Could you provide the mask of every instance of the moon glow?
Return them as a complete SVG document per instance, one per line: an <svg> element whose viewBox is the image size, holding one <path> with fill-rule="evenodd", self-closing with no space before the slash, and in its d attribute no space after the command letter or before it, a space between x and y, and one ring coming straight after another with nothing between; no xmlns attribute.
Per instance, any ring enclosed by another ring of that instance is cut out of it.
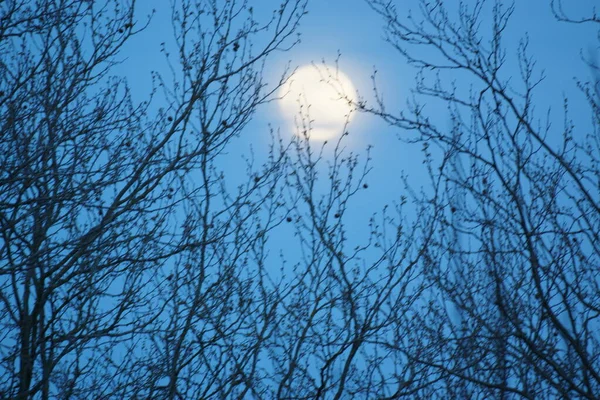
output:
<svg viewBox="0 0 600 400"><path fill-rule="evenodd" d="M297 69L294 73L281 88L279 105L285 118L293 125L301 116L310 120L311 129L308 133L310 140L323 141L341 134L346 123L350 121L353 115L352 111L354 106L347 100L356 101L356 92L350 78L334 67L325 67L321 66L317 69L314 65L307 65ZM297 129L300 135L302 133L302 129ZM302 127L301 123L296 123L300 128Z"/></svg>

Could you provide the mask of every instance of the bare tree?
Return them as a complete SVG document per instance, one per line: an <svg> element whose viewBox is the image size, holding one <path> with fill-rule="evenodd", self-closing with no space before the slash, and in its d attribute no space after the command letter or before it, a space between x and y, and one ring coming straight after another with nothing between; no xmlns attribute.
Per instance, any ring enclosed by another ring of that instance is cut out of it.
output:
<svg viewBox="0 0 600 400"><path fill-rule="evenodd" d="M600 193L598 160L600 153L596 83L580 79L580 86L589 101L590 120L574 121L570 117L568 99L564 99L564 126L558 127L553 114L537 115L536 98L543 76L537 69L524 39L513 53L502 42L514 9L499 2L476 1L472 6L461 5L454 14L448 1L420 1L419 13L402 15L389 1L369 0L369 4L385 21L387 41L419 71L414 100L400 113L391 112L379 96L377 106L361 104L364 110L381 116L393 126L415 133L407 142L422 144L433 182L440 182L422 200L438 232L429 243L418 269L432 285L422 294L421 311L414 314L410 342L396 347L419 372L411 383L400 387L394 396L416 398L597 398L600 392L600 272L599 268ZM423 99L437 99L450 111L451 128L428 115ZM561 3L552 3L559 19L582 23L599 23L596 15L579 19L567 16ZM521 76L510 76L509 61L517 61Z"/></svg>
<svg viewBox="0 0 600 400"><path fill-rule="evenodd" d="M248 252L261 250L261 233L276 223L275 184L281 167L277 150L262 168L254 167L248 182L232 193L215 163L219 156L249 121L257 107L269 97L262 76L263 63L272 52L290 48L305 6L303 1L286 0L274 11L271 21L257 21L247 2L175 1L172 5L177 47L169 59L175 83L155 74L153 93L148 101L135 105L125 78L112 75L126 41L145 27L146 22L135 14L135 2L54 0L32 2L12 0L0 2L0 233L0 398L200 398L230 395L240 383L241 376L252 353L240 343L245 332L257 333L246 319L258 330L257 312L268 319L270 303L253 297L262 274L239 267ZM258 303L238 321L227 310L234 306L246 310Z"/></svg>
<svg viewBox="0 0 600 400"><path fill-rule="evenodd" d="M346 226L346 219L354 213L365 212L354 205L355 197L361 194L368 196L369 188L367 177L370 170L370 153L362 155L350 152L345 145L346 133L329 146L310 142L311 118L309 111L302 115L293 149L289 153L291 170L287 173L286 186L288 193L287 204L293 204L288 220L300 245L301 255L297 262L289 266L282 292L285 299L272 340L273 355L270 380L274 383L271 398L315 399L374 398L390 392L396 375L411 375L410 368L402 354L391 352L385 344L395 340L400 341L407 337L405 320L423 287L415 266L420 259L422 246L412 246L431 235L432 226L406 221L403 216L404 203L374 214L366 225L359 228ZM352 229L362 229L365 235L356 235Z"/></svg>
<svg viewBox="0 0 600 400"><path fill-rule="evenodd" d="M223 174L223 158L260 105L269 100L287 76L268 88L263 78L263 64L272 52L290 48L306 5L304 1L284 0L269 21L256 21L251 4L235 1L175 1L171 4L175 48L162 48L172 75L153 74L153 88L149 99L137 105L125 78L113 75L127 41L151 23L137 17L134 2L45 1L0 2L0 119L1 131L0 220L2 237L0 244L0 398L120 399L125 398L370 398L390 391L397 378L415 375L403 354L391 352L386 343L407 339L406 316L422 288L415 266L424 253L414 243L431 236L432 225L409 224L401 218L403 203L372 217L364 241L354 239L343 221L352 210L352 198L368 189L369 154L362 159L344 149L345 135L332 145L317 147L310 140L310 113L301 113L297 135L290 141L274 138L265 160L248 155L246 175L236 182ZM274 256L268 239L286 229L302 257ZM393 365L393 378L385 370Z"/></svg>
<svg viewBox="0 0 600 400"><path fill-rule="evenodd" d="M248 153L246 171L236 180L224 174L224 158L255 113L287 79L285 74L268 87L262 70L271 53L294 46L305 0L283 0L269 21L257 21L252 5L243 1L172 1L171 8L175 46L162 49L172 75L154 73L149 99L136 105L125 78L113 75L127 41L152 22L136 15L135 2L60 0L32 1L0 1L0 398L119 398L306 398L597 398L600 391L600 282L598 237L600 218L598 155L600 151L597 82L580 79L579 86L590 104L589 130L580 134L584 122L571 120L565 99L563 128L535 116L535 95L541 80L524 40L515 55L521 72L520 83L505 74L509 53L502 42L513 8L479 1L452 14L443 1L421 2L421 17L401 18L389 1L367 0L386 21L388 42L420 70L415 100L399 115L388 111L382 98L371 108L361 101L358 106L415 135L407 142L422 146L432 185L423 192L412 191L384 210L375 210L360 236L347 224L356 198L369 192L370 153L356 155L345 147L347 132L331 143L317 145L311 139L310 106L299 114L296 134L289 142L275 135L265 158ZM450 109L450 129L427 116L419 95L439 100ZM570 17L560 3L552 3L557 19L575 23L598 23L598 17ZM295 252L278 255L271 239L288 232ZM470 78L468 89L445 84L458 72Z"/></svg>

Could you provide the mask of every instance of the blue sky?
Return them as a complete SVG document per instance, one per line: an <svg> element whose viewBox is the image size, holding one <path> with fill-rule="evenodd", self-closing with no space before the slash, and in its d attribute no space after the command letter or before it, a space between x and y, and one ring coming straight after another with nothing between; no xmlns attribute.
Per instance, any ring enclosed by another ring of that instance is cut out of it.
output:
<svg viewBox="0 0 600 400"><path fill-rule="evenodd" d="M350 78L360 94L369 104L373 103L371 75L377 69L377 84L391 113L403 111L415 87L416 69L408 64L385 40L385 21L370 8L366 0L308 0L308 12L300 26L301 42L290 51L276 53L266 62L265 79L275 84L288 64L297 67L323 61L332 64L339 58L339 68ZM576 77L586 80L591 73L579 56L594 50L599 57L598 32L585 25L567 24L556 20L550 9L550 0L516 0L516 10L504 36L508 59L504 77L513 79L517 88L519 80L516 59L517 45L525 35L529 35L529 49L546 77L536 91L536 115L543 119L550 108L549 118L553 124L548 141L560 140L562 134L563 98L568 97L570 101L571 117L576 125L575 134L581 138L590 130L588 102L577 88ZM366 181L369 187L358 191L342 218L350 237L344 251L364 242L369 233L368 221L372 214L380 213L385 205L394 205L407 193L401 178L404 173L414 189L430 190L430 182L424 166L420 145L400 140L411 133L389 126L373 115L357 114L348 128L350 135L344 139L345 153L358 153L364 162L367 147L371 147L371 170ZM136 27L143 25L152 11L156 10L146 29L131 39L119 56L123 58L123 63L110 71L117 76L127 78L135 102L145 101L152 90L152 73L156 72L170 81L170 71L161 50L162 44L171 52L175 51L169 3L180 0L137 0ZM219 155L216 167L225 173L228 187L232 189L240 182L254 180L246 175L246 158L251 148L259 163L268 156L271 129L288 138L294 133L275 101L262 106L240 136L231 142L225 153ZM299 261L299 245L293 231L297 224L283 222L271 236L269 265L275 273L281 265L277 257L280 251L284 253L288 266ZM443 127L449 125L449 115L445 105L430 99L420 98L427 105L426 112L435 123ZM246 0L255 8L257 18L266 21L281 0ZM563 0L574 17L588 13L599 0ZM389 0L395 4L401 17L407 16L411 9L418 15L418 0ZM320 184L327 184L326 168L335 140L331 140L325 153ZM174 289L165 304L179 307L178 296L186 296ZM365 254L366 264L382 254L372 245ZM468 91L469 81L456 75L456 84L460 90ZM444 0L453 14L459 6L458 0ZM160 101L160 92L150 112L167 105ZM200 309L200 302L194 301L188 316ZM488 19L481 24L482 33L491 30ZM209 214L221 204L211 198ZM165 265L167 270L178 261L175 257ZM217 240L218 245L230 243L226 238ZM105 195L109 201L114 197L107 188ZM215 249L215 263L220 262L221 256ZM408 220L413 216L412 208L407 206ZM117 276L113 283L117 288L122 284ZM261 211L251 210L252 215L262 217ZM213 261L205 263L210 274ZM172 278L155 276L157 282ZM377 274L386 274L386 270L377 268ZM249 218L247 224L255 224L255 219ZM177 285L169 285L164 289L169 291ZM320 255L334 252L329 248ZM371 283L371 273L364 286ZM197 225L205 230L206 222ZM98 158L108 157L104 151ZM186 294L187 284L181 284ZM218 295L212 301L222 301ZM120 189L118 179L114 187ZM196 289L196 297L203 294ZM215 124L225 121L218 118ZM219 265L226 272L226 265Z"/></svg>
<svg viewBox="0 0 600 400"><path fill-rule="evenodd" d="M367 101L372 100L372 84L370 77L376 67L378 71L377 80L390 110L401 110L415 85L415 71L384 39L384 21L362 0L309 0L308 12L301 25L301 43L288 52L277 53L267 64L265 73L268 80L276 81L288 62L294 67L324 60L331 65L341 53L339 66L350 78L360 93ZM551 118L556 124L555 135L560 136L560 123L563 119L563 96L569 96L573 120L578 121L579 134L583 135L589 125L587 108L583 96L576 88L575 77L587 78L589 69L580 60L580 50L587 54L597 35L591 27L558 22L552 14L548 0L517 1L514 14L505 36L509 69L504 72L517 81L516 50L519 40L528 35L530 53L535 56L539 71L544 70L546 78L537 91L537 111L542 118L552 106ZM348 215L345 222L359 230L371 214L380 211L384 204L396 202L404 191L400 176L401 170L406 172L412 185L417 189L428 182L421 160L420 148L404 143L397 138L408 133L389 127L373 116L358 114L348 127L351 134L346 142L348 151L363 152L368 145L372 145L372 171L368 179L369 189L356 197L354 205L359 212ZM121 67L129 79L134 93L140 101L150 91L150 70L167 73L166 63L159 51L161 42L172 43L173 31L170 24L170 13L168 2L147 0L139 4L137 19L141 23L153 8L157 10L147 30L133 39L126 50L129 58ZM244 170L241 155L246 154L250 145L258 157L265 155L269 140L269 126L279 129L283 136L291 134L285 120L276 104L272 103L261 108L242 136L232 145L222 168L230 174ZM268 19L272 9L276 8L277 1L250 0L259 18ZM568 8L575 16L593 9L594 0L582 0L568 3ZM396 0L395 3L401 17L411 10L418 15L417 0ZM448 118L446 108L432 105L427 109L438 123L445 124ZM454 12L458 6L458 1L446 1L447 6ZM488 27L482 25L482 33Z"/></svg>

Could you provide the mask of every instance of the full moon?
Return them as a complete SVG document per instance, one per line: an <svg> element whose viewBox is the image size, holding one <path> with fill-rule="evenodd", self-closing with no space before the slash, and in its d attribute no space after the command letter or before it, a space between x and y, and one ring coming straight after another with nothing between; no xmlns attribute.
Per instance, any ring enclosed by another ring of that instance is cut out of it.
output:
<svg viewBox="0 0 600 400"><path fill-rule="evenodd" d="M346 123L350 121L353 115L352 111L354 106L347 100L356 101L356 92L350 79L343 73L334 67L307 65L297 69L294 73L281 88L279 105L285 118L292 124L302 116L305 120L310 120L311 129L308 133L309 139L317 141L323 141L341 134Z"/></svg>

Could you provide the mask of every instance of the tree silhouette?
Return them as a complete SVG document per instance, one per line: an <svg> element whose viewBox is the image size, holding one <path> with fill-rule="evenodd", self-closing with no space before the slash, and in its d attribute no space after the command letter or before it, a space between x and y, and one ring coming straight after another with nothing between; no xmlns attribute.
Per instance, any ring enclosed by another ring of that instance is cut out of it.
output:
<svg viewBox="0 0 600 400"><path fill-rule="evenodd" d="M280 163L275 156L258 173L262 179L256 183L251 179L236 192L228 193L215 161L226 146L245 126L256 108L270 96L263 83L262 64L273 51L289 48L306 4L302 1L284 1L269 21L257 21L245 2L175 1L172 10L177 49L168 58L174 84L156 73L151 97L137 105L124 78L113 75L125 43L147 25L134 14L135 2L47 1L9 1L0 3L0 141L1 145L0 212L0 302L0 398L199 398L208 396L216 376L220 381L214 390L221 395L229 378L238 376L236 370L218 371L186 381L191 373L205 373L200 364L217 368L218 357L234 359L225 347L215 356L210 348L229 342L232 322L222 308L237 304L245 310L253 277L234 267L250 249L257 245L254 210L272 202ZM206 326L192 324L203 318ZM275 223L268 219L262 230Z"/></svg>
<svg viewBox="0 0 600 400"><path fill-rule="evenodd" d="M354 153L346 146L347 131L329 143L311 142L311 107L301 109L293 138L271 132L273 140L265 154L246 153L246 170L234 178L227 172L228 155L260 106L273 99L291 72L268 82L263 71L273 53L293 47L306 6L305 0L282 0L266 22L258 19L250 1L174 0L170 8L175 41L162 47L169 71L152 75L152 92L141 103L118 70L129 42L153 23L138 16L135 1L0 1L0 398L33 399L268 399L597 398L600 388L599 164L600 140L597 78L579 80L578 84L589 105L591 121L573 121L565 99L563 127L540 118L535 107L541 78L523 40L515 55L503 45L513 8L477 0L469 7L461 5L454 16L445 1L420 1L420 14L401 15L390 1L366 0L385 22L388 42L420 71L414 98L401 114L391 113L375 87L376 105L358 101L357 110L378 115L394 127L415 133L405 143L421 147L430 179L428 189L418 192L405 183L405 195L382 210L366 210L355 201L370 192L371 151ZM600 22L597 16L572 17L563 3L550 3L558 20L578 26ZM450 111L449 125L426 115L425 98L435 98ZM508 58L515 57L522 76L509 78L505 72ZM351 216L369 215L367 224L356 229ZM447 85L457 73L467 82L465 87ZM277 239L292 242L278 255ZM593 56L582 61L598 71Z"/></svg>
<svg viewBox="0 0 600 400"><path fill-rule="evenodd" d="M405 352L410 362L423 368L418 381L395 394L426 398L597 398L600 388L598 317L600 303L598 257L599 188L597 163L600 152L598 138L596 82L580 81L579 85L589 101L592 131L586 131L587 121L572 121L566 98L564 102L564 126L553 126L549 118L540 120L535 109L537 90L542 79L524 39L515 53L502 44L514 7L477 1L470 7L461 4L455 17L445 1L420 2L421 15L404 17L388 2L372 0L368 3L386 22L387 41L419 71L416 94L444 101L450 111L451 129L440 128L425 112L417 97L410 109L398 115L388 112L382 100L367 111L381 116L392 125L417 132L416 140L442 155L428 158L433 181L440 182L430 197L420 200L439 212L433 217L439 232L428 246L421 269L433 286L423 294L426 307L418 315L410 344L397 350ZM551 3L559 20L582 23L598 23L598 17L568 18L562 3ZM468 91L447 83L457 75L468 76ZM522 75L509 77L508 60L515 56ZM464 173L455 173L457 157L464 167ZM488 14L492 22L490 35L484 28Z"/></svg>

